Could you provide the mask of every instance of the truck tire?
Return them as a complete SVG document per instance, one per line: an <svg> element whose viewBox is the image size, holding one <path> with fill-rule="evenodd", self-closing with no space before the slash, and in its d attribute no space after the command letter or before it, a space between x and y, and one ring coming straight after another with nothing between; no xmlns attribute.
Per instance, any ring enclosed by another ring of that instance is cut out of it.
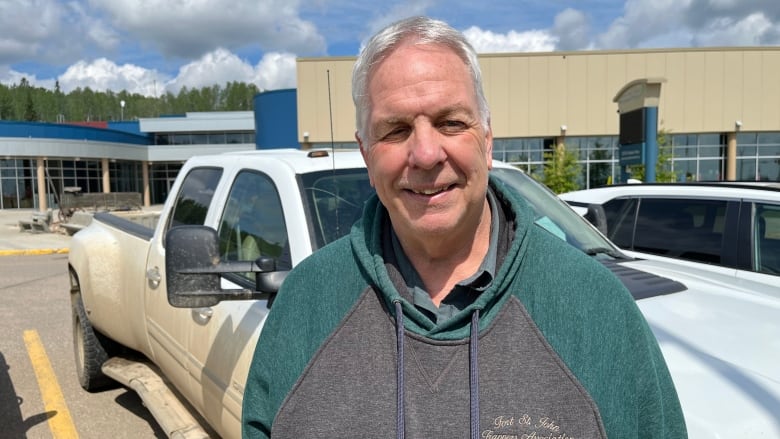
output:
<svg viewBox="0 0 780 439"><path fill-rule="evenodd" d="M119 385L104 374L100 369L109 356L104 345L111 342L94 330L86 314L80 293L72 295L74 350L76 369L80 384L86 391L94 391Z"/></svg>

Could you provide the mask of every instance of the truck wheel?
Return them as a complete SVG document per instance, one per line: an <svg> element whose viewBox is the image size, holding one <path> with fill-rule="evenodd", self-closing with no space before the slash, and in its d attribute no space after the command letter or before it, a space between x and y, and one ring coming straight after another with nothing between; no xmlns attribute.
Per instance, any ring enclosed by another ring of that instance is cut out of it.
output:
<svg viewBox="0 0 780 439"><path fill-rule="evenodd" d="M112 386L119 385L101 372L101 366L109 357L101 341L106 339L93 329L88 319L80 294L76 294L72 297L74 350L77 375L81 386L88 391L93 391Z"/></svg>

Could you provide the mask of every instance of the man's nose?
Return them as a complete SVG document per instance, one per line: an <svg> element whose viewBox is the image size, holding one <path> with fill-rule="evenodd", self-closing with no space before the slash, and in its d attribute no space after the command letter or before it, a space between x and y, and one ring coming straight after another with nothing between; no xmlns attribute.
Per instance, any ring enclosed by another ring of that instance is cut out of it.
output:
<svg viewBox="0 0 780 439"><path fill-rule="evenodd" d="M446 155L443 144L444 138L434 127L427 124L419 124L414 130L410 138L409 147L409 165L413 167L417 167L425 169L431 169L446 159Z"/></svg>

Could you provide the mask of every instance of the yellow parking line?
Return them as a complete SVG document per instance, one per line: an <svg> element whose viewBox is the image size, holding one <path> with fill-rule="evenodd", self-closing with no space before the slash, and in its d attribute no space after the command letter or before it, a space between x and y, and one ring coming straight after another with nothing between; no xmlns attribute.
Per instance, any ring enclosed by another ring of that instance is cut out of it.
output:
<svg viewBox="0 0 780 439"><path fill-rule="evenodd" d="M0 256L25 256L38 255L61 254L69 254L69 248L53 248L51 249L20 249L0 250Z"/></svg>
<svg viewBox="0 0 780 439"><path fill-rule="evenodd" d="M26 330L23 335L30 359L37 378L43 401L45 413L54 413L48 420L49 428L55 439L64 438L79 438L59 385L47 355L36 330Z"/></svg>

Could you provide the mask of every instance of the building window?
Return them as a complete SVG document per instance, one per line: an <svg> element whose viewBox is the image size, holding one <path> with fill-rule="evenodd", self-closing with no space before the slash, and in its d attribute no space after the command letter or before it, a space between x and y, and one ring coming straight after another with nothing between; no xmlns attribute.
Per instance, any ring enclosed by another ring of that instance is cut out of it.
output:
<svg viewBox="0 0 780 439"><path fill-rule="evenodd" d="M737 136L737 180L752 181L780 181L780 133L776 132L767 132L763 133L739 133Z"/></svg>
<svg viewBox="0 0 780 439"><path fill-rule="evenodd" d="M718 181L723 179L725 162L723 158L725 154L726 137L718 133L706 133L702 134L683 134L671 135L672 169L678 181Z"/></svg>
<svg viewBox="0 0 780 439"><path fill-rule="evenodd" d="M3 195L0 199L0 208L32 208L37 206L37 185L35 164L34 160L14 159L0 160L0 191Z"/></svg>
<svg viewBox="0 0 780 439"><path fill-rule="evenodd" d="M158 133L154 135L154 145L185 145L202 144L219 145L232 144L255 143L255 133L248 131L240 131L236 132L208 132L210 133L196 132L164 133Z"/></svg>
<svg viewBox="0 0 780 439"><path fill-rule="evenodd" d="M168 195L181 167L181 163L155 163L150 166L149 174L150 176L150 200L152 204L160 204L164 203Z"/></svg>

